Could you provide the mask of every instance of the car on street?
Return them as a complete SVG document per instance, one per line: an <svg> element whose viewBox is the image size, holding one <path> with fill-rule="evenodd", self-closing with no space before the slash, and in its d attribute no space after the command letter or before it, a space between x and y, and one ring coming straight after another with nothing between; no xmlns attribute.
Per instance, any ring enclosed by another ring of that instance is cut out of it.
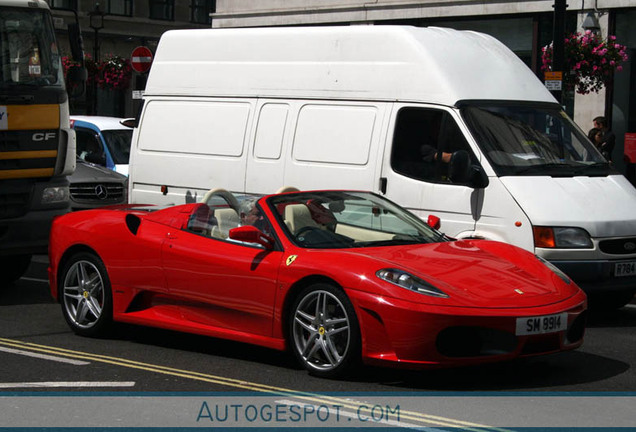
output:
<svg viewBox="0 0 636 432"><path fill-rule="evenodd" d="M106 333L113 321L152 326L234 340L281 350L289 349L309 372L320 377L340 377L359 363L414 368L469 365L551 353L578 348L583 342L587 305L586 294L560 270L533 254L512 245L491 241L450 239L411 213L377 194L358 191L295 191L259 197L216 190L205 195L202 202L164 207L133 205L71 213L56 219L51 229L49 280L52 294L61 304L63 315L72 330L80 335L97 336Z"/></svg>
<svg viewBox="0 0 636 432"><path fill-rule="evenodd" d="M101 166L78 159L74 173L69 178L69 187L71 207L72 210L82 210L112 205L124 204L127 203L127 190L128 180L127 176Z"/></svg>
<svg viewBox="0 0 636 432"><path fill-rule="evenodd" d="M71 126L75 131L77 142L76 148L77 156L81 159L116 171L124 175L128 175L128 167L133 128L126 125L129 119L101 116L78 116L70 116Z"/></svg>

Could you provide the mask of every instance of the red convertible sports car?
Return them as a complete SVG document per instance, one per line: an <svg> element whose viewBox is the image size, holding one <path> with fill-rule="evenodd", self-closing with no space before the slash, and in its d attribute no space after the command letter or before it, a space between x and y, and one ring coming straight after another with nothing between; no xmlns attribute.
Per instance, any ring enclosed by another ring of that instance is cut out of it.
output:
<svg viewBox="0 0 636 432"><path fill-rule="evenodd" d="M281 193L258 198L217 190L205 196L204 202L164 208L133 206L75 212L56 219L51 230L49 279L53 296L61 303L63 314L71 328L80 335L97 335L106 331L112 320L184 331L256 344L280 350L289 348L307 370L316 375L330 377L342 374L360 360L370 364L416 367L452 366L504 360L571 349L581 346L585 326L586 296L564 273L532 254L511 245L491 241L450 239L398 206L376 194L354 191L318 191Z"/></svg>

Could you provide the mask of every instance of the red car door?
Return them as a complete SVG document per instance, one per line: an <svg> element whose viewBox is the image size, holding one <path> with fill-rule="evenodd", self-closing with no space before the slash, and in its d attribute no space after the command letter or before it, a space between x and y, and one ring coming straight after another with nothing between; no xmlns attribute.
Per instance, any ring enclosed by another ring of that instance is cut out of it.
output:
<svg viewBox="0 0 636 432"><path fill-rule="evenodd" d="M179 302L185 320L208 326L271 337L278 272L283 254L279 251L267 251L254 245L242 244L226 240L222 240L181 230L173 232L164 244L162 260L167 282L168 292Z"/></svg>

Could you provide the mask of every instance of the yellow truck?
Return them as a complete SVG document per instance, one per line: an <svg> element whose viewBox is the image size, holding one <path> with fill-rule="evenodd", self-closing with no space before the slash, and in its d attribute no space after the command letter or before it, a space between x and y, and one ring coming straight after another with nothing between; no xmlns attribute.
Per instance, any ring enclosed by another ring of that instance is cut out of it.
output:
<svg viewBox="0 0 636 432"><path fill-rule="evenodd" d="M53 218L69 210L69 190L67 176L75 169L75 135L69 124L69 106L59 47L57 43L49 7L45 1L23 0L0 0L0 286L6 285L21 277L28 267L32 253L46 253L50 225ZM69 30L71 48L76 56L83 56L77 23L73 31Z"/></svg>

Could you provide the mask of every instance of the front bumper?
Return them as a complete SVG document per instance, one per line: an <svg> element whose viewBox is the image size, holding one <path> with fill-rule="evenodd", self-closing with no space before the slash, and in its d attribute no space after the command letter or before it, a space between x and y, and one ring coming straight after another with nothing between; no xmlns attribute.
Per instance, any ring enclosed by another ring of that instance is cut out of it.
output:
<svg viewBox="0 0 636 432"><path fill-rule="evenodd" d="M631 260L620 259L622 260L593 260L571 261L550 261L569 276L576 284L589 294L614 292L615 293L623 292L636 294L636 276L629 276L615 277L615 264ZM630 261L636 261L635 258Z"/></svg>
<svg viewBox="0 0 636 432"><path fill-rule="evenodd" d="M586 317L587 301L585 294L580 290L576 295L558 303L539 307L511 309L497 309L429 306L390 298L381 298L370 294L358 292L348 292L354 303L362 334L363 346L362 356L365 363L415 368L450 367L510 360L515 358L553 353L577 348L582 344ZM559 332L526 336L515 336L517 318L550 315L567 312L567 329Z"/></svg>

